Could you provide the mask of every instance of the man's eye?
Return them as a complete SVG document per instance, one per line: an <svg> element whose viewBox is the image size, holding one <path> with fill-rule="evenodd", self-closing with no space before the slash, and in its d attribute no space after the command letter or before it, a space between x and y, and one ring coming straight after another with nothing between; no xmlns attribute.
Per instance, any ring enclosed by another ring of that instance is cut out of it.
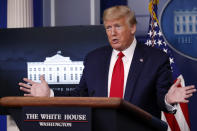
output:
<svg viewBox="0 0 197 131"><path fill-rule="evenodd" d="M111 30L111 27L106 27L106 30Z"/></svg>
<svg viewBox="0 0 197 131"><path fill-rule="evenodd" d="M122 27L120 25L116 25L116 28L119 29Z"/></svg>

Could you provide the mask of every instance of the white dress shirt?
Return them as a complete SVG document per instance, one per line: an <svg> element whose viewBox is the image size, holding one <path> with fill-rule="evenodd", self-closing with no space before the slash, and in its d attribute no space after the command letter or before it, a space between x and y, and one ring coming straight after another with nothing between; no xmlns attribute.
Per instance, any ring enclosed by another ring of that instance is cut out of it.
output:
<svg viewBox="0 0 197 131"><path fill-rule="evenodd" d="M125 91L127 79L130 68L131 62L133 58L134 51L136 46L136 38L134 38L134 39L130 46L126 49L121 52L124 54L124 58L123 56L122 59L124 67L124 82L123 95L123 99L124 97ZM111 85L111 81L112 77L113 69L118 58L118 53L121 51L118 51L114 49L113 48L110 64L108 78L108 97L109 97Z"/></svg>

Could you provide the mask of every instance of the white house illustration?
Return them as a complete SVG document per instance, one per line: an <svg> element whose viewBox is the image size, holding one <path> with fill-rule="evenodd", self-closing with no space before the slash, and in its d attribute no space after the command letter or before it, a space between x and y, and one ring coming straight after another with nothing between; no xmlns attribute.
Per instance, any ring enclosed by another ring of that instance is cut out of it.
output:
<svg viewBox="0 0 197 131"><path fill-rule="evenodd" d="M191 10L180 10L174 11L174 33L177 34L183 35L186 34L197 34L197 9L196 7Z"/></svg>
<svg viewBox="0 0 197 131"><path fill-rule="evenodd" d="M57 54L51 57L46 57L46 60L43 62L27 62L27 71L28 79L29 79L36 82L40 82L40 76L43 75L44 75L45 80L49 83L47 84L78 84L82 75L83 67L84 69L83 62L84 61L72 61L71 62L70 57L65 57L61 55L61 51L58 51Z"/></svg>

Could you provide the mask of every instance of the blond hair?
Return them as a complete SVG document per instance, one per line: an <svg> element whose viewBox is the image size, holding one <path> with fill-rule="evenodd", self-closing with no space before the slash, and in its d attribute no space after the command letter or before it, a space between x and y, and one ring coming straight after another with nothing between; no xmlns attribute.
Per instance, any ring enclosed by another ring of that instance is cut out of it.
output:
<svg viewBox="0 0 197 131"><path fill-rule="evenodd" d="M131 10L128 6L121 5L119 6L114 6L105 10L103 14L103 21L106 22L104 21L119 19L123 17L126 17L128 22L130 25L131 26L135 24L137 24L137 22L134 12L132 11Z"/></svg>

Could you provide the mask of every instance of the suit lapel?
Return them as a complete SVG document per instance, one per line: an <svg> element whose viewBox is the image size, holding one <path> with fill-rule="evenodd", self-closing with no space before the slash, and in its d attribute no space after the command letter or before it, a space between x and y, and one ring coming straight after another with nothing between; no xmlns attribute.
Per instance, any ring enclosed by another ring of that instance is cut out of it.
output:
<svg viewBox="0 0 197 131"><path fill-rule="evenodd" d="M129 72L127 80L126 88L124 98L125 100L130 101L132 98L134 94L135 90L136 86L135 88L135 84L138 79L138 77L142 69L144 64L143 64L145 61L145 57L143 49L140 44L139 42L136 46L136 49L135 49L133 58L131 63Z"/></svg>
<svg viewBox="0 0 197 131"><path fill-rule="evenodd" d="M100 84L102 84L101 88L105 88L103 90L103 94L102 95L103 97L107 97L108 95L108 79L109 67L112 53L112 49L109 45L109 49L108 47L107 49L104 53L103 56L104 54L103 59L103 65L104 63L103 67L104 71L102 75L101 74L103 81L102 79L103 83Z"/></svg>

